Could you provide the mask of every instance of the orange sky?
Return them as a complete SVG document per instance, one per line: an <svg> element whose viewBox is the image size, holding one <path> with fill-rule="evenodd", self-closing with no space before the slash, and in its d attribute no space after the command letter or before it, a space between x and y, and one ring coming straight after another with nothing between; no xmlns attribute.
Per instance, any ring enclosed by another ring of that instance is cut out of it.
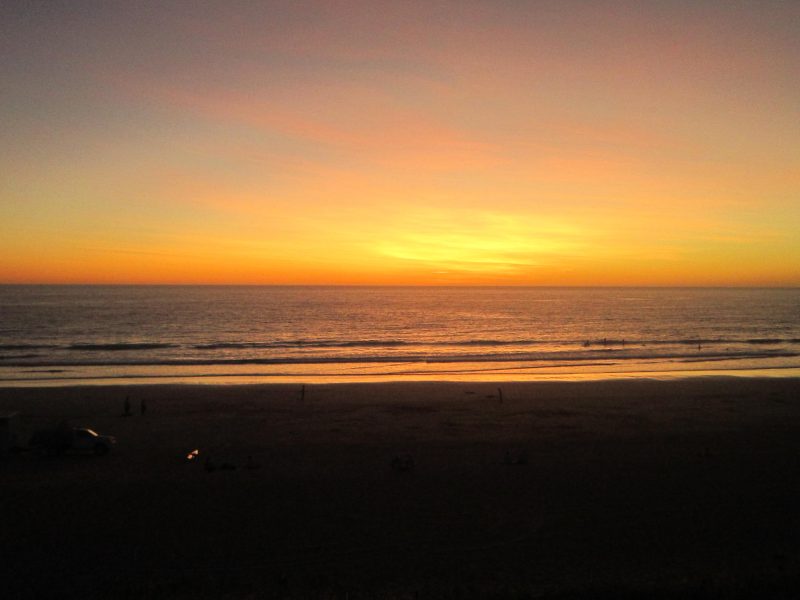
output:
<svg viewBox="0 0 800 600"><path fill-rule="evenodd" d="M0 147L0 282L86 283L447 284L566 285L800 285L800 3L656 2L178 2L34 3L11 0L0 7Z"/></svg>

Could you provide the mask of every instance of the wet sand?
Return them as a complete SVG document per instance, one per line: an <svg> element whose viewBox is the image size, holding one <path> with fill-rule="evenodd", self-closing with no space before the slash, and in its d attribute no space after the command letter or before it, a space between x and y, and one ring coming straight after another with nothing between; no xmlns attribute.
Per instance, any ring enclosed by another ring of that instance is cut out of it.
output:
<svg viewBox="0 0 800 600"><path fill-rule="evenodd" d="M118 447L107 457L75 455L47 459L28 452L0 459L0 508L4 597L252 598L653 597L792 597L800 592L800 379L701 378L675 381L501 383L502 401L495 383L391 383L306 386L304 398L298 385L210 386L182 385L0 389L0 413L17 410L22 441L33 431L64 419L118 437ZM392 458L403 454L413 457L413 469L392 469ZM122 417L124 397L130 396L134 416ZM198 447L199 461L185 462L186 453ZM210 458L215 470L206 471L203 460ZM138 414L143 399L148 412Z"/></svg>

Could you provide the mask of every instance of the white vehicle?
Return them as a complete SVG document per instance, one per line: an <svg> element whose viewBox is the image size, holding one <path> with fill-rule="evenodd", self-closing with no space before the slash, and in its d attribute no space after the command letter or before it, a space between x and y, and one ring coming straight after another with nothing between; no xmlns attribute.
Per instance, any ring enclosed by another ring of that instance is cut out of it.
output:
<svg viewBox="0 0 800 600"><path fill-rule="evenodd" d="M71 449L78 450L91 451L100 456L106 455L116 443L116 438L112 436L101 435L89 428L74 428L72 434L72 444Z"/></svg>
<svg viewBox="0 0 800 600"><path fill-rule="evenodd" d="M29 445L38 448L47 455L60 455L70 451L81 451L92 452L99 456L105 456L117 442L113 436L101 435L89 428L72 428L63 426L56 429L39 431L34 434Z"/></svg>

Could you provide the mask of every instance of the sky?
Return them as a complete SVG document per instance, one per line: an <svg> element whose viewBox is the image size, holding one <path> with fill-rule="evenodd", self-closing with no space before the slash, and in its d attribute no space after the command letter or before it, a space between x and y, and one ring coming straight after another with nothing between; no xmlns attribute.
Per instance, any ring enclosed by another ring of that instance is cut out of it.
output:
<svg viewBox="0 0 800 600"><path fill-rule="evenodd" d="M521 1L517 0L209 2L21 1L3 0L0 15L0 283L96 283L418 285L649 285L800 286L800 1Z"/></svg>

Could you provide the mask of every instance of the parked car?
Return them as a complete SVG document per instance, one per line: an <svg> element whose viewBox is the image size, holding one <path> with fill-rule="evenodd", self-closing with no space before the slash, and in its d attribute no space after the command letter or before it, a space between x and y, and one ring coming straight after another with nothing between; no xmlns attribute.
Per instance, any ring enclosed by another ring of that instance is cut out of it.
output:
<svg viewBox="0 0 800 600"><path fill-rule="evenodd" d="M33 448L37 449L46 454L52 456L62 455L70 451L81 452L92 452L96 455L101 456L107 455L116 443L116 437L105 435L101 435L89 428L71 427L61 426L54 429L37 431L33 435L29 444Z"/></svg>

